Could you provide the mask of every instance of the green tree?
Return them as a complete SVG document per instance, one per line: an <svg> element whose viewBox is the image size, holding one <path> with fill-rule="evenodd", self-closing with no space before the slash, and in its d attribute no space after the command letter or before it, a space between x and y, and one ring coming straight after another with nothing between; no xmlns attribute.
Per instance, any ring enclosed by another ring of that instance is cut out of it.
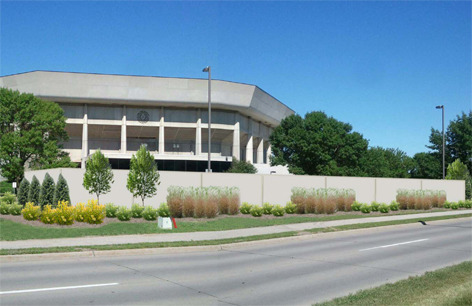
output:
<svg viewBox="0 0 472 306"><path fill-rule="evenodd" d="M24 175L24 168L26 163L39 164L41 160L48 156L55 156L59 151L58 143L67 140L68 136L65 130L66 120L63 114L63 110L56 103L42 100L31 94L20 94L19 92L4 88L0 88L0 174L10 180L19 183Z"/></svg>
<svg viewBox="0 0 472 306"><path fill-rule="evenodd" d="M160 175L157 171L157 167L154 161L154 156L147 150L146 146L142 145L137 152L136 157L133 153L130 163L130 169L127 181L127 187L134 197L141 197L143 207L144 205L144 199L156 195L157 187L160 184L159 179Z"/></svg>
<svg viewBox="0 0 472 306"><path fill-rule="evenodd" d="M67 182L64 177L60 173L56 186L54 196L54 203L56 204L60 201L66 201L70 204L71 204L69 192L69 188Z"/></svg>
<svg viewBox="0 0 472 306"><path fill-rule="evenodd" d="M438 179L442 179L442 160L440 161L434 154L425 152L421 152L414 155L413 160L413 167L410 172L412 178L419 178Z"/></svg>
<svg viewBox="0 0 472 306"><path fill-rule="evenodd" d="M40 193L39 200L39 204L43 207L48 204L54 206L58 203L54 203L54 197L55 185L54 181L51 176L47 173L46 173L42 183Z"/></svg>
<svg viewBox="0 0 472 306"><path fill-rule="evenodd" d="M298 115L292 115L282 120L281 124L276 127L270 137L273 154L274 155L271 161L271 165L288 165L290 172L296 174L323 175L357 176L362 174L360 162L361 159L367 151L368 143L361 134L352 131L352 125L341 122L331 117L322 112L312 112L306 114L304 119Z"/></svg>
<svg viewBox="0 0 472 306"><path fill-rule="evenodd" d="M33 176L30 186L28 196L28 202L32 202L37 205L41 202L39 202L40 192L41 186L39 180L35 177L37 176Z"/></svg>
<svg viewBox="0 0 472 306"><path fill-rule="evenodd" d="M25 178L23 178L19 186L18 195L17 194L18 199L18 203L24 206L28 200L28 195L30 187L30 182Z"/></svg>
<svg viewBox="0 0 472 306"><path fill-rule="evenodd" d="M375 147L371 147L367 151L361 159L361 166L362 170L366 176L375 177L410 178L410 171L413 167L414 163L413 159L409 157L406 153L398 149Z"/></svg>
<svg viewBox="0 0 472 306"><path fill-rule="evenodd" d="M465 191L466 195L465 195L467 199L471 198L472 188L472 182L471 177L466 165L459 160L461 159L456 159L453 163L449 164L447 168L447 172L446 179L449 180L465 180L466 189Z"/></svg>
<svg viewBox="0 0 472 306"><path fill-rule="evenodd" d="M257 172L257 171L256 167L252 164L248 162L239 160L235 157L233 155L231 166L226 172L231 173L251 173L253 174Z"/></svg>
<svg viewBox="0 0 472 306"><path fill-rule="evenodd" d="M90 159L86 163L86 170L84 174L83 185L91 194L95 194L99 203L99 195L108 193L111 189L111 184L114 182L113 177L113 173L108 159L103 155L99 148L95 153L91 155Z"/></svg>

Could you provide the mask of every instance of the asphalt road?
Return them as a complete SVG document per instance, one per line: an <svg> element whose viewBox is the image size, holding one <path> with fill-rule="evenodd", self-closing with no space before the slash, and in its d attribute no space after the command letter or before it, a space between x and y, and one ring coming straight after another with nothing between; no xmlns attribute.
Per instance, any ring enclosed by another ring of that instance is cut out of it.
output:
<svg viewBox="0 0 472 306"><path fill-rule="evenodd" d="M426 225L415 224L393 227L305 236L298 239L251 245L226 247L219 251L132 256L118 256L87 258L76 258L50 261L10 262L0 262L0 305L115 305L158 304L186 305L190 304L209 305L307 305L385 283L392 282L449 265L472 259L472 217L454 220L430 222Z"/></svg>

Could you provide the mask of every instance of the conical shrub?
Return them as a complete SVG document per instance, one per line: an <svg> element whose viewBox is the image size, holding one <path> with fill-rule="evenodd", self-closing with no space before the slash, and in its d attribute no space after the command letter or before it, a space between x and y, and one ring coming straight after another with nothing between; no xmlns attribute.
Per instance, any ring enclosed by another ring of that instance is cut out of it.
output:
<svg viewBox="0 0 472 306"><path fill-rule="evenodd" d="M41 187L39 180L35 177L37 176L33 176L30 186L28 196L28 202L31 202L37 205L39 205L39 199Z"/></svg>
<svg viewBox="0 0 472 306"><path fill-rule="evenodd" d="M40 197L39 201L42 208L46 205L50 205L56 207L57 203L54 204L54 199L55 185L54 181L51 176L47 173L46 173L42 184L40 193Z"/></svg>
<svg viewBox="0 0 472 306"><path fill-rule="evenodd" d="M30 182L25 178L22 180L19 187L17 199L18 199L18 203L23 206L28 202L28 197L30 186Z"/></svg>
<svg viewBox="0 0 472 306"><path fill-rule="evenodd" d="M70 205L70 201L69 190L67 182L61 173L58 178L57 184L55 188L54 196L54 200L53 201L55 206L60 201L67 201Z"/></svg>

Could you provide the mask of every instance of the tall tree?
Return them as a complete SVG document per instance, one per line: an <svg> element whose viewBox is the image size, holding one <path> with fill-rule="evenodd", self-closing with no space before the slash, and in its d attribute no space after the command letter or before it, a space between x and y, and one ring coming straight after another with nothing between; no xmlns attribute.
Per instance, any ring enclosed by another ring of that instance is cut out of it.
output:
<svg viewBox="0 0 472 306"><path fill-rule="evenodd" d="M130 169L127 181L127 187L134 197L141 197L143 207L144 205L144 199L156 195L157 187L160 184L159 179L160 175L157 171L157 167L154 161L154 156L147 150L146 146L142 145L137 152L136 157L133 153L130 163Z"/></svg>
<svg viewBox="0 0 472 306"><path fill-rule="evenodd" d="M296 174L325 175L356 176L362 174L360 162L361 158L367 152L368 142L361 134L352 131L352 127L350 124L341 122L331 117L322 112L312 112L306 114L304 119L298 115L292 115L282 120L281 124L275 128L270 137L272 149L274 156L271 161L271 165L288 165L290 172Z"/></svg>
<svg viewBox="0 0 472 306"><path fill-rule="evenodd" d="M67 140L68 136L65 130L66 120L63 114L63 111L56 103L42 100L31 94L20 94L19 92L4 88L0 88L0 174L10 180L19 183L23 177L24 173L24 167L27 162L36 163L46 156L50 156L56 154L59 150L57 144L61 141Z"/></svg>
<svg viewBox="0 0 472 306"><path fill-rule="evenodd" d="M440 161L434 153L425 152L421 152L414 155L413 160L413 167L410 173L412 178L419 178L438 179L442 179L442 158Z"/></svg>
<svg viewBox="0 0 472 306"><path fill-rule="evenodd" d="M66 201L70 204L71 204L69 192L69 188L67 182L64 177L60 173L58 179L55 189L54 196L54 203L56 204L60 201Z"/></svg>
<svg viewBox="0 0 472 306"><path fill-rule="evenodd" d="M378 177L406 178L410 177L410 171L413 167L414 163L413 159L409 157L406 153L398 149L375 147L373 147L368 149L365 155L361 159L361 166L362 170L366 176Z"/></svg>
<svg viewBox="0 0 472 306"><path fill-rule="evenodd" d="M18 194L17 199L18 197L18 203L24 206L28 200L28 195L30 187L30 182L25 178L23 178L21 182L19 187Z"/></svg>
<svg viewBox="0 0 472 306"><path fill-rule="evenodd" d="M99 203L99 195L108 193L111 189L111 184L114 182L113 177L113 173L108 159L103 155L99 149L92 154L90 158L86 163L86 169L83 180L83 185L91 194L95 194Z"/></svg>
<svg viewBox="0 0 472 306"><path fill-rule="evenodd" d="M54 202L54 198L55 184L53 179L47 172L44 177L40 192L39 201L40 206L43 207L46 205L50 205L55 206L58 204Z"/></svg>
<svg viewBox="0 0 472 306"><path fill-rule="evenodd" d="M37 180L36 176L33 176L30 186L29 191L28 198L28 202L32 202L37 205L39 205L40 201L39 203L40 190L41 186L38 179Z"/></svg>
<svg viewBox="0 0 472 306"><path fill-rule="evenodd" d="M231 166L226 172L231 173L251 173L253 174L257 172L257 171L256 167L252 164L248 162L239 160L235 157L233 155Z"/></svg>
<svg viewBox="0 0 472 306"><path fill-rule="evenodd" d="M461 159L456 159L453 163L449 164L447 168L447 174L446 179L451 180L465 180L465 195L467 199L471 198L472 194L472 179L468 169L466 165L459 160Z"/></svg>

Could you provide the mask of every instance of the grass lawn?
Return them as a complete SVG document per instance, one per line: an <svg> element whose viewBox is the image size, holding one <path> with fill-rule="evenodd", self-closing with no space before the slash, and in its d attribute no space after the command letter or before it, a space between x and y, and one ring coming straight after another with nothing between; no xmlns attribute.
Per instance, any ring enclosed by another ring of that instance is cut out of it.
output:
<svg viewBox="0 0 472 306"><path fill-rule="evenodd" d="M460 264L448 267L431 272L426 272L423 276L412 277L392 284L388 284L367 290L363 290L345 297L337 298L331 301L315 305L331 306L332 305L449 305L472 305L472 261L467 261Z"/></svg>
<svg viewBox="0 0 472 306"><path fill-rule="evenodd" d="M294 216L277 219L260 219L252 217L230 217L218 219L194 222L181 222L177 219L178 228L171 231L159 229L156 222L133 223L117 222L94 228L69 228L66 226L59 228L38 227L11 221L0 218L0 241L8 241L34 239L67 238L89 236L124 235L133 234L144 234L207 231L217 231L246 228L279 225L297 223L327 221L360 218L378 217L379 215L340 214L342 215L333 215L312 217L308 216ZM408 210L405 214L412 214Z"/></svg>
<svg viewBox="0 0 472 306"><path fill-rule="evenodd" d="M270 239L294 236L299 235L301 232L293 231L285 232L273 234L259 235L244 237L224 239L200 241L182 241L170 242L148 243L123 244L117 245L78 246L70 247L31 248L27 249L6 249L0 250L0 255L10 255L33 254L49 253L70 252L76 252L94 250L120 250L129 249L152 248L177 247L215 245L222 245L232 243ZM348 225L324 228L319 228L306 231L304 232L313 233L320 233L342 231L354 229L377 227L399 224L416 223L420 219L413 219L409 220L404 220L369 223ZM463 215L436 217L422 218L423 221L430 221L446 219L451 219L468 217L472 216L472 214L466 214L468 215Z"/></svg>

